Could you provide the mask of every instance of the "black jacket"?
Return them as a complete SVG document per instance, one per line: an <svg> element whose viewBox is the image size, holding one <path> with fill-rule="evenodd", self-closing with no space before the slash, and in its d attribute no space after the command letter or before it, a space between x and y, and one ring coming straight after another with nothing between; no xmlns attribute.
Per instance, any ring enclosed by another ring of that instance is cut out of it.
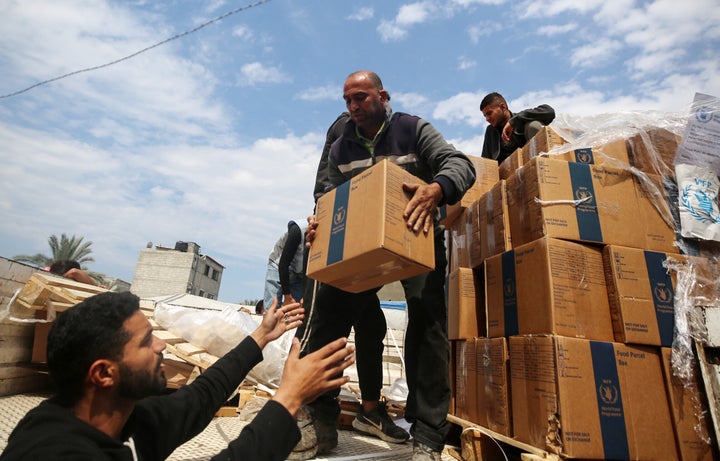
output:
<svg viewBox="0 0 720 461"><path fill-rule="evenodd" d="M544 125L548 125L555 119L555 111L551 106L544 104L534 108L524 110L515 114L511 114L509 121L513 129L513 133L508 144L502 141L501 133L502 128L499 130L492 125L488 125L485 132L481 157L495 159L500 163L508 157L517 149L524 146L528 141L524 134L526 124L533 121L539 121Z"/></svg>
<svg viewBox="0 0 720 461"><path fill-rule="evenodd" d="M0 456L0 461L33 460L139 460L146 461L166 459L176 448L204 430L211 421L215 413L237 387L253 366L262 360L262 352L252 338L248 337L192 383L168 395L145 398L139 401L124 428L121 439L115 439L75 417L69 410L57 404L54 399L45 400L24 417L10 435L6 449ZM270 400L256 417L226 449L214 456L212 460L284 460L301 437L295 420L281 404Z"/></svg>

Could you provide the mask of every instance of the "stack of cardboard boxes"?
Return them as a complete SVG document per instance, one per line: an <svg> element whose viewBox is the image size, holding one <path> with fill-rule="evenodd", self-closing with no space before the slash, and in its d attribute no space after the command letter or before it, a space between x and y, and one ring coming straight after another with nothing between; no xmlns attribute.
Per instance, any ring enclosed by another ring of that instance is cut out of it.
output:
<svg viewBox="0 0 720 461"><path fill-rule="evenodd" d="M672 193L672 158L680 139L668 130L654 128L626 137L580 146L546 127L526 146L499 165L493 160L471 157L477 173L476 183L460 203L442 210L448 250L448 332L451 343L452 414L521 442L570 458L595 459L714 459L717 455L698 379L676 377L670 356L676 327L676 276L666 263L688 267L707 281L705 297L717 297L718 268L707 259L682 255L676 240ZM430 270L434 266L433 235L416 235L405 226L402 213L409 200L401 183L418 181L399 167L384 160L318 200L317 237L309 255L308 276L354 293Z"/></svg>
<svg viewBox="0 0 720 461"><path fill-rule="evenodd" d="M666 130L654 128L629 138L620 138L598 145L576 146L547 126L529 143L501 164L495 182L478 177L488 190L446 222L450 263L448 281L449 336L453 344L455 391L452 412L459 417L528 444L574 459L714 459L717 449L703 411L701 386L682 384L673 376L669 358L675 326L674 296L676 284L674 273L663 264L669 259L703 272L705 280L717 280L717 268L706 259L680 255L665 185L671 173L672 157L680 138ZM718 287L706 287L710 294Z"/></svg>

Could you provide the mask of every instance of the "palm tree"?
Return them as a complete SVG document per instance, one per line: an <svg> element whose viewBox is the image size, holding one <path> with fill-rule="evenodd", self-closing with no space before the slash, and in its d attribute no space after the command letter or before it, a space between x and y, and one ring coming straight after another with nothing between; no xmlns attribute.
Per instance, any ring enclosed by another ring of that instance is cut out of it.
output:
<svg viewBox="0 0 720 461"><path fill-rule="evenodd" d="M91 245L92 241L83 242L84 237L77 237L74 235L69 238L63 233L59 240L56 235L50 235L48 241L52 254L51 258L40 253L33 255L17 255L12 258L18 261L29 263L38 267L45 267L51 265L54 261L73 260L81 264L95 261L90 255L92 252Z"/></svg>

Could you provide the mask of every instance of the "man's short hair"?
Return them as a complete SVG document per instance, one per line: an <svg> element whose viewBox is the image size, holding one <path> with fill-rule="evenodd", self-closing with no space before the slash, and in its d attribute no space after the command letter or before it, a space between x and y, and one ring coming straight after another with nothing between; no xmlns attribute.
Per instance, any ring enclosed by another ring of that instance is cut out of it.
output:
<svg viewBox="0 0 720 461"><path fill-rule="evenodd" d="M495 104L503 103L507 105L506 101L502 95L497 92L493 92L486 95L482 100L480 104L480 109L481 111L486 107L490 105Z"/></svg>
<svg viewBox="0 0 720 461"><path fill-rule="evenodd" d="M69 406L75 403L82 395L83 382L92 363L99 359L105 359L117 361L122 359L124 347L130 338L130 333L122 327L124 322L139 310L139 297L129 292L106 292L91 297L59 314L52 326L48 336L47 349L47 358L50 377L55 385L60 403Z"/></svg>
<svg viewBox="0 0 720 461"><path fill-rule="evenodd" d="M73 268L77 269L81 269L80 265L77 261L71 260L62 260L53 262L49 269L50 272L57 275L63 275Z"/></svg>

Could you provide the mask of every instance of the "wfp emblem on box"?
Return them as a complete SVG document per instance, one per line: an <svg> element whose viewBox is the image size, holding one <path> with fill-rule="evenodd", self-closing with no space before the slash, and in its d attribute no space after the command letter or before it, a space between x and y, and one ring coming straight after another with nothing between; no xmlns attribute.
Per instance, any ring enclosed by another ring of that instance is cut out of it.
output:
<svg viewBox="0 0 720 461"><path fill-rule="evenodd" d="M344 231L347 211L344 206L338 206L334 211L332 221L332 225L331 234L336 234L340 232Z"/></svg>
<svg viewBox="0 0 720 461"><path fill-rule="evenodd" d="M663 283L657 283L653 290L653 295L656 301L656 304L669 304L673 302L673 294L672 289Z"/></svg>
<svg viewBox="0 0 720 461"><path fill-rule="evenodd" d="M515 282L513 278L511 277L507 277L504 282L503 286L503 290L505 298L513 298L515 295L516 288L515 287Z"/></svg>
<svg viewBox="0 0 720 461"><path fill-rule="evenodd" d="M574 193L576 201L580 204L593 205L594 197L591 190L585 186L581 186L576 189Z"/></svg>
<svg viewBox="0 0 720 461"><path fill-rule="evenodd" d="M593 152L591 148L581 148L575 150L575 158L578 163L590 164L594 164Z"/></svg>
<svg viewBox="0 0 720 461"><path fill-rule="evenodd" d="M609 405L615 405L618 401L619 392L617 386L613 383L606 379L599 387L598 391L600 398L604 404Z"/></svg>

